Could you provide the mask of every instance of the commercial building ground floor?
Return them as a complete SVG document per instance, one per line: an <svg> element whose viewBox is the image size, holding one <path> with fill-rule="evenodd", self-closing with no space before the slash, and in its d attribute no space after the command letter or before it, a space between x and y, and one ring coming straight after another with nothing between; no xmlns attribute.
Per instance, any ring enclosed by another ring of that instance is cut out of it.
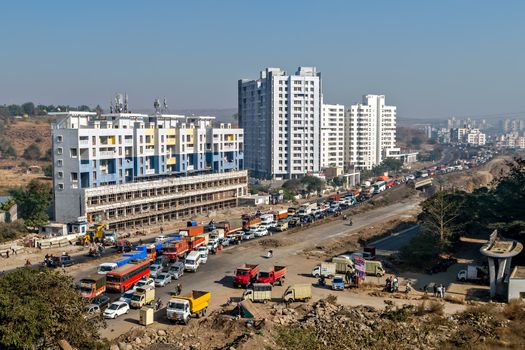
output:
<svg viewBox="0 0 525 350"><path fill-rule="evenodd" d="M160 179L126 184L113 185L84 189L80 194L81 211L79 217L84 217L89 223L105 224L107 230L116 230L120 232L142 228L145 226L162 224L164 222L188 218L212 211L239 206L239 199L248 193L248 182L247 171L231 171L231 172ZM60 210L60 205L55 208Z"/></svg>

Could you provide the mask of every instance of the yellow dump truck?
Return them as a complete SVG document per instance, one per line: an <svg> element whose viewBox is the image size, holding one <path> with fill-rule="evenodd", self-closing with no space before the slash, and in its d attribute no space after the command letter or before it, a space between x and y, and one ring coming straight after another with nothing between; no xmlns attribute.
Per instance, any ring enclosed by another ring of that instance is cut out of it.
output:
<svg viewBox="0 0 525 350"><path fill-rule="evenodd" d="M295 284L289 286L285 291L283 295L283 301L287 303L297 301L305 301L309 300L312 296L311 284Z"/></svg>
<svg viewBox="0 0 525 350"><path fill-rule="evenodd" d="M182 323L187 324L192 316L198 318L206 315L211 295L210 291L198 291L194 290L189 294L177 296L172 296L167 306L167 318L170 320Z"/></svg>
<svg viewBox="0 0 525 350"><path fill-rule="evenodd" d="M138 287L135 292L131 297L130 306L133 308L140 308L155 301L155 290L153 287L149 286L147 287Z"/></svg>

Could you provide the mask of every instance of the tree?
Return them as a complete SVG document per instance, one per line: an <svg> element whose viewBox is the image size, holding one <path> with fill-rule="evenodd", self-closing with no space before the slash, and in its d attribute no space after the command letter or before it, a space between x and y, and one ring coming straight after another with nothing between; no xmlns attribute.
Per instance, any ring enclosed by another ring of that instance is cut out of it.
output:
<svg viewBox="0 0 525 350"><path fill-rule="evenodd" d="M4 156L7 157L15 158L16 160L17 155L16 151L10 144L4 152Z"/></svg>
<svg viewBox="0 0 525 350"><path fill-rule="evenodd" d="M43 169L44 175L48 177L51 177L53 173L53 169L52 164L48 164L43 167Z"/></svg>
<svg viewBox="0 0 525 350"><path fill-rule="evenodd" d="M9 114L11 116L19 116L23 114L23 110L20 105L16 105L12 104L14 105L10 105L6 108L8 108Z"/></svg>
<svg viewBox="0 0 525 350"><path fill-rule="evenodd" d="M42 271L28 268L21 268L6 274L0 277L0 348L8 350L14 349L33 350L58 348L57 342L62 339L66 340L74 347L81 349L94 349L101 348L103 344L98 333L98 329L103 323L102 318L84 319L84 311L85 303L78 292L74 287L72 277L57 271L46 269Z"/></svg>
<svg viewBox="0 0 525 350"><path fill-rule="evenodd" d="M410 243L402 248L400 253L404 260L411 265L421 266L421 264L426 265L430 265L440 252L439 243L435 237L428 233L423 232L415 235L410 241Z"/></svg>
<svg viewBox="0 0 525 350"><path fill-rule="evenodd" d="M34 143L33 143L27 147L24 151L23 156L24 159L29 160L39 160L41 156L41 152L39 147Z"/></svg>
<svg viewBox="0 0 525 350"><path fill-rule="evenodd" d="M31 102L26 102L21 106L24 113L30 116L34 115L35 109L35 105Z"/></svg>
<svg viewBox="0 0 525 350"><path fill-rule="evenodd" d="M49 221L49 217L47 211L50 204L51 198L50 190L49 186L37 180L33 179L29 183L25 189L20 187L11 189L9 190L9 194L14 197L18 206L18 212L20 217L24 219L27 226L34 227L44 225Z"/></svg>
<svg viewBox="0 0 525 350"><path fill-rule="evenodd" d="M324 187L325 184L323 180L318 177L314 176L306 176L301 179L301 183L306 187L306 189L309 193L314 192L321 192Z"/></svg>
<svg viewBox="0 0 525 350"><path fill-rule="evenodd" d="M422 203L422 212L418 215L418 220L424 232L436 237L439 243L445 247L449 245L451 241L456 239L456 236L461 225L459 220L461 213L460 209L463 203L461 195L455 195L454 192L439 191Z"/></svg>
<svg viewBox="0 0 525 350"><path fill-rule="evenodd" d="M291 179L286 181L285 181L282 186L283 189L293 194L298 194L298 193L303 187L302 182L296 179Z"/></svg>

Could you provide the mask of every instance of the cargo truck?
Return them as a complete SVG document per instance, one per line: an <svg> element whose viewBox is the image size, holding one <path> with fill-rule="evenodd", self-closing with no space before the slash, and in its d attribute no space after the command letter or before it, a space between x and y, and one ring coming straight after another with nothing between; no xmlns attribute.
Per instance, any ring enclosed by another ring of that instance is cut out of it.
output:
<svg viewBox="0 0 525 350"><path fill-rule="evenodd" d="M307 301L312 297L311 284L295 284L289 286L285 291L283 295L283 301L287 303L297 301Z"/></svg>
<svg viewBox="0 0 525 350"><path fill-rule="evenodd" d="M130 306L130 307L135 308L140 308L146 305L150 304L155 301L155 291L154 287L148 286L144 286L146 287L138 287L131 297Z"/></svg>
<svg viewBox="0 0 525 350"><path fill-rule="evenodd" d="M168 257L168 259L172 262L179 260L180 258L184 258L185 255L189 250L188 240L180 240L180 241L176 241L168 243L163 245L162 250L164 256Z"/></svg>
<svg viewBox="0 0 525 350"><path fill-rule="evenodd" d="M248 230L253 227L257 226L261 224L261 220L260 217L256 216L247 215L243 215L242 218L242 229L244 230Z"/></svg>
<svg viewBox="0 0 525 350"><path fill-rule="evenodd" d="M274 220L277 221L288 217L288 210L279 210L274 212Z"/></svg>
<svg viewBox="0 0 525 350"><path fill-rule="evenodd" d="M380 261L374 261L366 260L365 263L365 271L367 275L373 275L379 277L383 276L385 273L385 271Z"/></svg>
<svg viewBox="0 0 525 350"><path fill-rule="evenodd" d="M81 279L79 283L81 296L86 299L92 299L106 291L106 278L102 275L98 274L96 275L90 276L86 278Z"/></svg>
<svg viewBox="0 0 525 350"><path fill-rule="evenodd" d="M333 263L322 262L322 263L314 267L312 271L312 276L318 278L322 276L328 278L335 276L336 272L336 265L337 264Z"/></svg>
<svg viewBox="0 0 525 350"><path fill-rule="evenodd" d="M468 265L466 270L464 269L459 271L457 275L457 279L462 282L469 281L484 280L488 278L488 276L487 269L481 266Z"/></svg>
<svg viewBox="0 0 525 350"><path fill-rule="evenodd" d="M336 265L335 269L336 273L345 274L348 272L352 272L351 273L355 271L355 267L353 261L345 258L343 257L336 257L332 258L332 263L335 263Z"/></svg>
<svg viewBox="0 0 525 350"><path fill-rule="evenodd" d="M235 276L233 281L233 285L237 287L245 287L252 283L256 281L259 270L259 264L244 264L239 267L236 270Z"/></svg>
<svg viewBox="0 0 525 350"><path fill-rule="evenodd" d="M189 294L177 296L172 296L167 306L167 316L168 320L175 321L181 323L188 324L190 317L201 317L206 315L209 302L211 298L211 293L207 291L198 291L194 290Z"/></svg>
<svg viewBox="0 0 525 350"><path fill-rule="evenodd" d="M253 302L261 302L266 303L267 301L271 301L272 295L272 285L267 283L254 283L251 287L244 292L242 298L245 300L249 300Z"/></svg>
<svg viewBox="0 0 525 350"><path fill-rule="evenodd" d="M190 226L183 229L180 229L178 234L181 236L185 236L190 237L196 236L204 234L204 226Z"/></svg>
<svg viewBox="0 0 525 350"><path fill-rule="evenodd" d="M258 283L267 283L272 285L273 286L275 284L282 285L284 279L287 271L286 266L275 266L268 271L264 270L259 272L257 280Z"/></svg>

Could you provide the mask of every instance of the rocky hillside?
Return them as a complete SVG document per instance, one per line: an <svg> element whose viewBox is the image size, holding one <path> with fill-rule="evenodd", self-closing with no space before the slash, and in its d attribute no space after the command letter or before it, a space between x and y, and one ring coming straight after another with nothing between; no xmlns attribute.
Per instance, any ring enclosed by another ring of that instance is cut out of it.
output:
<svg viewBox="0 0 525 350"><path fill-rule="evenodd" d="M525 340L525 335L522 331L525 318L525 311L523 303L514 302L506 306L486 305L469 307L466 311L452 315L443 315L443 307L439 302L423 301L420 306L410 306L396 307L388 305L382 310L364 306L356 307L348 307L337 304L335 296L312 304L297 304L288 307L284 304L262 305L249 305L255 311L256 319L244 319L230 315L233 305L200 320L192 320L189 326L177 326L165 324L151 326L146 329L137 328L118 338L112 346L112 350L204 349L244 349L248 350L289 349L319 350L344 349L450 349L454 348L477 349L520 349Z"/></svg>

